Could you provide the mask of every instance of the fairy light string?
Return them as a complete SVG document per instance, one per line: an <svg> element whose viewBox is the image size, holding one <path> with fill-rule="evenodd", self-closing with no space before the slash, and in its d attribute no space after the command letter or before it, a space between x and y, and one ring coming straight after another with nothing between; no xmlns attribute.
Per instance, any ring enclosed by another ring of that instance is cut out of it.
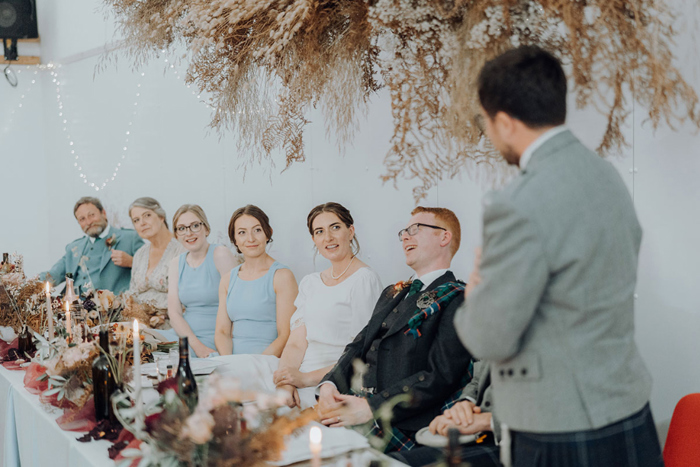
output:
<svg viewBox="0 0 700 467"><path fill-rule="evenodd" d="M61 65L54 65L50 64L50 73L52 81L55 85L57 109L57 113L61 130L67 142L68 147L73 165L83 183L97 191L103 190L112 182L116 180L120 169L128 154L132 128L133 126L133 119L137 114L137 110L141 95L142 80L145 75L144 71L140 73L132 106L133 110L130 117L124 132L124 141L119 152L119 156L116 163L104 179L89 175L83 168L83 163L85 159L85 155L81 153L74 139L71 135L71 129L72 121L66 113L64 98L64 88L65 84L62 82Z"/></svg>
<svg viewBox="0 0 700 467"><path fill-rule="evenodd" d="M119 151L119 155L116 163L104 178L90 174L83 166L86 158L72 132L74 119L69 116L66 110L66 90L65 75L62 64L49 63L45 65L36 65L23 67L26 73L32 73L31 69L34 69L31 80L22 94L19 102L8 115L8 121L0 131L0 139L6 135L15 119L18 110L22 108L26 98L39 79L39 72L49 71L51 83L55 90L55 97L57 116L62 135L65 139L70 158L70 162L76 171L78 178L86 185L98 192L104 189L118 177L122 164L126 162L132 137L134 121L140 101L143 81L146 73L140 71L133 102L131 115L124 131L124 140ZM177 80L182 81L182 76L171 60L166 57L163 59L167 69L171 69ZM201 100L202 95L191 89L191 94L199 100L209 109L215 109L212 105ZM190 91L191 85L186 83L186 88ZM17 75L21 74L22 70L17 70ZM163 55L167 52L163 50Z"/></svg>

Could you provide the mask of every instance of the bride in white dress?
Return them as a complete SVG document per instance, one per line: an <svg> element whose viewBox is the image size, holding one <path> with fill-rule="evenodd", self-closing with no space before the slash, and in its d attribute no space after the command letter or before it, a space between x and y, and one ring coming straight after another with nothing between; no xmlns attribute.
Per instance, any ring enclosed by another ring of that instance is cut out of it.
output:
<svg viewBox="0 0 700 467"><path fill-rule="evenodd" d="M270 391L280 389L289 392L289 405L305 408L315 405L315 387L338 361L344 349L367 324L382 290L381 282L377 274L355 256L359 245L356 241L352 217L347 209L336 203L327 203L313 208L307 219L307 225L320 254L331 261L331 267L319 273L312 273L302 278L295 304L297 309L291 320L291 334L280 358L268 355L237 355L214 357L214 360L225 362L216 372L237 376L244 387Z"/></svg>

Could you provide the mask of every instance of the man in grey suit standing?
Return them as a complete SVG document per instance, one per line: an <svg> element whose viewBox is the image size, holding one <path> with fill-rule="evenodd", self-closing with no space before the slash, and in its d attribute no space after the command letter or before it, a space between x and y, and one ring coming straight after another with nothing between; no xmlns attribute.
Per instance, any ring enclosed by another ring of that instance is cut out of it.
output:
<svg viewBox="0 0 700 467"><path fill-rule="evenodd" d="M497 417L511 429L512 449L500 448L518 466L653 466L664 465L648 401L652 382L634 341L633 299L641 231L630 195L615 168L586 147L564 125L566 114L566 77L556 57L530 45L509 51L486 64L479 75L478 90L487 135L509 164L519 165L522 173L505 188L487 195L484 200L483 251L469 280L466 301L456 314L455 325L462 341L475 357L489 361Z"/></svg>

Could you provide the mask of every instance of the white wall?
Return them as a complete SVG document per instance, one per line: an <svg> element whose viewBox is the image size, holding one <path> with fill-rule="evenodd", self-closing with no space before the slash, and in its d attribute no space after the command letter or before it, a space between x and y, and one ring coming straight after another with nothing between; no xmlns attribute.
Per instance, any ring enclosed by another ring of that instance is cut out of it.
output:
<svg viewBox="0 0 700 467"><path fill-rule="evenodd" d="M298 278L327 266L322 257L314 258L304 219L313 205L332 200L341 202L353 212L365 262L376 268L385 284L409 277L395 233L404 226L414 203L411 194L412 182L400 182L397 190L379 180L392 129L388 95L376 95L352 147L341 158L334 142L326 140L322 114L312 111L306 139L307 161L280 173L285 161L277 155L275 169L256 165L243 177L234 133L220 138L208 131L209 111L162 62L149 64L141 77L123 61L92 78L99 59L94 50L113 40L113 24L103 20L97 0L38 0L43 62L68 63L58 69L64 117L75 147L70 147L57 112L56 87L48 71L39 72L37 84L25 93L34 69L21 69L19 86L14 89L0 81L0 185L3 215L0 224L0 250L23 252L30 275L46 269L62 254L65 244L82 234L72 215L73 202L82 195L98 195L112 215L127 224L126 206L138 196L154 196L170 214L182 203L199 203L206 209L213 226L213 237L224 240L230 214L243 204L256 203L269 214L275 231L271 255L290 266ZM654 134L644 122L644 110L636 107L626 131L632 146L613 161L630 187L645 232L640 261L637 309L637 340L655 381L651 404L658 422L667 422L678 399L687 393L699 391L700 381L697 364L700 323L700 299L693 286L700 274L700 249L696 244L700 198L700 153L696 131L687 126L673 132L664 128ZM458 277L467 278L473 259L473 249L480 244L481 198L486 188L464 177L446 181L431 191L424 204L445 206L456 211L463 225L462 247L453 264ZM571 111L568 125L588 144L595 147L602 132L602 119L593 111ZM126 131L130 131L127 155L115 180L98 193L82 182L73 164L71 149L75 150L88 177L105 179L120 159ZM677 44L686 77L700 91L696 58L688 55L695 45L688 30ZM138 106L133 105L139 91Z"/></svg>

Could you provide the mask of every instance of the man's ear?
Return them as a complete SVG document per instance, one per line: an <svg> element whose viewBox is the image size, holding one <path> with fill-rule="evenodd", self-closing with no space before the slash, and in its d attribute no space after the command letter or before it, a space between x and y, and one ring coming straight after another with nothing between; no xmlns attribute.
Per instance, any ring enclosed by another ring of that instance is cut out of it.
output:
<svg viewBox="0 0 700 467"><path fill-rule="evenodd" d="M440 245L442 247L449 245L452 239L452 233L448 231L443 231L441 240Z"/></svg>
<svg viewBox="0 0 700 467"><path fill-rule="evenodd" d="M493 124L494 128L498 131L501 138L509 136L514 130L515 123L515 119L506 113L502 111L498 111L495 116L493 120Z"/></svg>

